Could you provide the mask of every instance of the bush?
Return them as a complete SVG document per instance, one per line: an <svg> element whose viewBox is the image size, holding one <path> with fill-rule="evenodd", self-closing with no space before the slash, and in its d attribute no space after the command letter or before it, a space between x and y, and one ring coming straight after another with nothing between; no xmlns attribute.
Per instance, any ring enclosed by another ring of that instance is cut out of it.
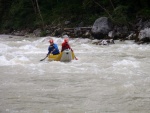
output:
<svg viewBox="0 0 150 113"><path fill-rule="evenodd" d="M114 23L119 24L127 25L128 24L127 15L127 6L119 6L117 7L116 7L112 15L112 20L113 18Z"/></svg>

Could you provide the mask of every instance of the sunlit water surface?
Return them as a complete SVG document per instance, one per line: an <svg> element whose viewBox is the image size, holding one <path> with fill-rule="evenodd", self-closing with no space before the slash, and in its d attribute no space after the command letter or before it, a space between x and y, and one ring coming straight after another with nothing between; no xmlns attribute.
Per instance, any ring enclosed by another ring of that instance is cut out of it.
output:
<svg viewBox="0 0 150 113"><path fill-rule="evenodd" d="M127 41L123 42L115 41L115 45L104 46L96 45L92 44L92 40L75 38L76 39L70 39L70 43L78 60L74 60L71 62L67 63L55 61L50 62L46 59L47 60L41 62L40 59L44 58L47 53L48 44L49 37L41 37L37 38L29 37L29 38L9 36L7 35L0 35L0 113L150 113L150 45L138 45L131 41ZM53 37L54 41L58 44L59 48L61 48L61 44L64 39Z"/></svg>

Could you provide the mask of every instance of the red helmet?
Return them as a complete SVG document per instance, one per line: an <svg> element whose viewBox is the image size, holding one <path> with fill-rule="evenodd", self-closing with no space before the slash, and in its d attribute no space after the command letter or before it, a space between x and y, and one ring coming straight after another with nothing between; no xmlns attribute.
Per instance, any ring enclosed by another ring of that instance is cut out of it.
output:
<svg viewBox="0 0 150 113"><path fill-rule="evenodd" d="M50 39L49 42L52 43L54 42L53 39Z"/></svg>

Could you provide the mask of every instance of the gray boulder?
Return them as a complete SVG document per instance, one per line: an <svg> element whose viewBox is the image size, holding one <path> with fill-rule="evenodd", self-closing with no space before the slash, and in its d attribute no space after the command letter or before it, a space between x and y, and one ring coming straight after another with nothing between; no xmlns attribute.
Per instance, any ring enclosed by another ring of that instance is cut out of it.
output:
<svg viewBox="0 0 150 113"><path fill-rule="evenodd" d="M33 32L36 37L40 37L41 35L42 30L39 28L33 31Z"/></svg>
<svg viewBox="0 0 150 113"><path fill-rule="evenodd" d="M140 43L149 43L150 41L150 28L146 28L140 31L138 36Z"/></svg>
<svg viewBox="0 0 150 113"><path fill-rule="evenodd" d="M110 31L112 30L113 25L111 21L109 21L111 20L106 17L100 17L102 18L98 18L94 23L91 31L92 32L92 36L97 39L101 39L107 36Z"/></svg>

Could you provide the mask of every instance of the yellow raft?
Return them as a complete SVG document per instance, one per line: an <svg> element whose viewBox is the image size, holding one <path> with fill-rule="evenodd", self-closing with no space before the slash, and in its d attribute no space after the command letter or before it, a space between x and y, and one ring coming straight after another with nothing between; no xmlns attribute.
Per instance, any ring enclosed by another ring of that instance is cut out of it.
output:
<svg viewBox="0 0 150 113"><path fill-rule="evenodd" d="M56 61L69 62L75 58L74 52L70 51L72 50L66 49L68 50L65 50L59 54L58 55L54 55L50 54L48 57L50 62L51 61Z"/></svg>

